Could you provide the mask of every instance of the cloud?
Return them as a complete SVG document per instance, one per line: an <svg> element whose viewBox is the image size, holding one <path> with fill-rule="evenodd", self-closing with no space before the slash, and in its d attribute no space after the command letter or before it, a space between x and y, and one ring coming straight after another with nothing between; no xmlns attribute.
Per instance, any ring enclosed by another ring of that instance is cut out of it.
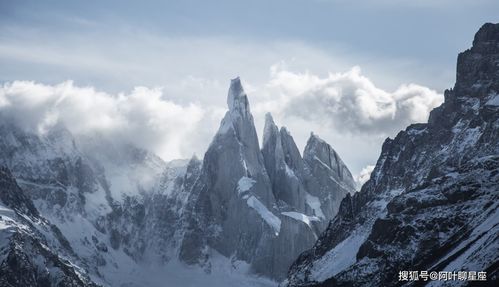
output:
<svg viewBox="0 0 499 287"><path fill-rule="evenodd" d="M285 117L299 117L317 124L326 125L330 128L343 133L359 134L357 133L392 135L412 123L427 121L430 111L443 102L443 95L426 87L414 84L404 84L400 86L393 92L389 92L377 87L371 80L362 74L359 67L354 67L345 73L330 73L323 78L308 72L302 73L296 73L285 70L278 65L271 68L272 78L268 85L268 89L279 95L271 100L268 106Z"/></svg>
<svg viewBox="0 0 499 287"><path fill-rule="evenodd" d="M32 82L20 81L6 83L0 87L0 115L4 120L11 119L24 129L41 134L58 123L62 123L75 135L92 133L96 132L128 141L140 147L154 151L165 158L172 158L181 156L182 141L187 141L191 134L197 127L206 110L195 104L180 105L164 99L161 89L155 88L136 87L128 94L122 93L114 95L97 91L91 87L77 87L70 81L55 85L46 85Z"/></svg>
<svg viewBox="0 0 499 287"><path fill-rule="evenodd" d="M366 182L369 180L371 174L375 167L374 165L368 165L361 170L359 174L355 179L359 185L360 187Z"/></svg>

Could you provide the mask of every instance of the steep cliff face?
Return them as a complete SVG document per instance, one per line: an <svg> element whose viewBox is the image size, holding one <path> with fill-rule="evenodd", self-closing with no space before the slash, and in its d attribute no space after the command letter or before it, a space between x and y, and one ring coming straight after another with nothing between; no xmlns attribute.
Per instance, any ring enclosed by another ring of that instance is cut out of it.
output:
<svg viewBox="0 0 499 287"><path fill-rule="evenodd" d="M303 185L303 180L304 170L303 161L294 141L290 134L284 127L280 129L276 126L270 114L267 114L265 124L264 131L262 152L264 159L265 166L271 182L273 192L279 205L284 208L287 206L294 208L299 212L306 213L306 191Z"/></svg>
<svg viewBox="0 0 499 287"><path fill-rule="evenodd" d="M355 182L350 172L334 149L327 143L312 133L306 145L303 158L306 164L306 169L307 179L305 180L307 188L312 196L319 199L324 218L332 218L337 214L341 200L348 194L353 194L355 190Z"/></svg>
<svg viewBox="0 0 499 287"><path fill-rule="evenodd" d="M432 111L427 124L415 124L402 131L393 139L386 139L376 166L369 180L358 193L346 197L341 203L339 212L312 248L300 255L288 272L288 286L384 286L402 284L398 279L398 272L405 270L448 271L487 271L490 281L498 279L499 242L499 211L498 207L499 183L499 24L485 24L476 34L472 48L460 54L458 58L456 83L454 89L445 91L445 103ZM466 284L466 281L453 281L441 284Z"/></svg>

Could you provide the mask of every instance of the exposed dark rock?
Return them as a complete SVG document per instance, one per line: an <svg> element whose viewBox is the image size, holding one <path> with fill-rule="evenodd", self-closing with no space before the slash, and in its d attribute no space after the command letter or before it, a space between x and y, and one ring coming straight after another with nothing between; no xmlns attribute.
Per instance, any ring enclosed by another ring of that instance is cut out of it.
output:
<svg viewBox="0 0 499 287"><path fill-rule="evenodd" d="M488 271L488 283L497 282L499 254L499 188L499 106L498 102L499 80L499 24L486 24L477 32L472 48L459 55L457 65L457 77L454 89L445 91L445 102L431 113L427 124L412 125L392 139L387 139L383 145L381 154L368 182L363 186L360 192L346 198L342 201L337 215L312 249L305 252L295 261L288 273L288 286L395 286L404 284L398 280L398 272L405 270L448 271ZM466 282L452 281L452 286L466 284ZM349 252L342 252L343 246L349 246ZM342 265L339 261L352 260Z"/></svg>

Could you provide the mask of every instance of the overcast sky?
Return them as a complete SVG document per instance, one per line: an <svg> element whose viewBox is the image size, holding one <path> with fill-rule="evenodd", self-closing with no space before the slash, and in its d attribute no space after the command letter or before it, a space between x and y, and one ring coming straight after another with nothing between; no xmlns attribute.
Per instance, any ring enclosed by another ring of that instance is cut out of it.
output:
<svg viewBox="0 0 499 287"><path fill-rule="evenodd" d="M355 175L376 162L384 138L393 136L410 123L426 121L429 111L441 103L443 90L454 85L456 55L470 46L475 32L484 22L498 22L499 1L403 0L357 1L333 0L199 1L39 1L0 1L0 113L14 117L24 126L40 131L62 120L74 134L102 131L123 136L141 146L152 150L167 160L204 153L224 114L227 90L231 78L240 76L248 94L260 137L266 112L272 112L277 124L287 126L302 150L311 130L325 139L337 150Z"/></svg>

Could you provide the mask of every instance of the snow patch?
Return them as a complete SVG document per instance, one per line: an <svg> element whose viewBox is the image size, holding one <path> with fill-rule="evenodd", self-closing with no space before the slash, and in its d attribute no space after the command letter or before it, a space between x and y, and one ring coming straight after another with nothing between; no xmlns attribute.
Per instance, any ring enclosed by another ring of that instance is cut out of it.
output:
<svg viewBox="0 0 499 287"><path fill-rule="evenodd" d="M247 200L247 202L248 206L254 209L269 226L273 228L274 231L276 236L280 233L281 220L270 211L254 196L250 196Z"/></svg>
<svg viewBox="0 0 499 287"><path fill-rule="evenodd" d="M323 212L322 213L321 204L319 198L311 195L308 193L306 193L306 202L309 207L314 211L316 216L320 218L325 219L325 216Z"/></svg>
<svg viewBox="0 0 499 287"><path fill-rule="evenodd" d="M238 182L237 191L239 195L243 194L245 192L249 191L256 182L256 181L248 177L244 176L240 178L240 179Z"/></svg>
<svg viewBox="0 0 499 287"><path fill-rule="evenodd" d="M499 106L499 94L495 93L497 94L493 94L490 98L486 103L485 105L490 106Z"/></svg>
<svg viewBox="0 0 499 287"><path fill-rule="evenodd" d="M291 178L296 178L296 176L293 170L285 163L284 166L285 164L285 171L287 176Z"/></svg>
<svg viewBox="0 0 499 287"><path fill-rule="evenodd" d="M327 164L325 163L320 159L316 156L314 154L314 158L313 156L314 160L316 160L318 162L327 169L329 169L330 171L331 167Z"/></svg>
<svg viewBox="0 0 499 287"><path fill-rule="evenodd" d="M311 222L314 221L319 221L321 220L317 217L315 216L309 216L301 213L295 212L282 212L281 214L292 218L296 220L301 221L308 225L310 228L311 226Z"/></svg>

